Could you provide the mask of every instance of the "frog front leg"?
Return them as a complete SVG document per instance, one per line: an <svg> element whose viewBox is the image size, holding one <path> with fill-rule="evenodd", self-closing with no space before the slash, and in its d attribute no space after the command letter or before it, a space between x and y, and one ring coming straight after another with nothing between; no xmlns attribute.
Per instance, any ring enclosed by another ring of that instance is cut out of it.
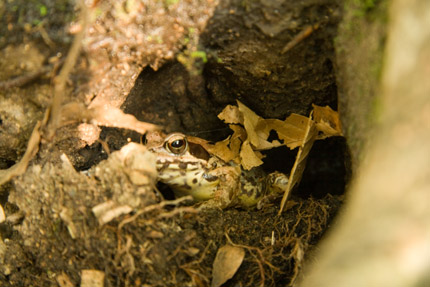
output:
<svg viewBox="0 0 430 287"><path fill-rule="evenodd" d="M235 199L235 196L239 187L240 167L236 166L224 166L213 169L209 172L207 172L206 176L211 177L215 177L219 179L219 183L215 190L212 198L206 201L201 203L201 208L219 208L223 209L229 206L231 206Z"/></svg>

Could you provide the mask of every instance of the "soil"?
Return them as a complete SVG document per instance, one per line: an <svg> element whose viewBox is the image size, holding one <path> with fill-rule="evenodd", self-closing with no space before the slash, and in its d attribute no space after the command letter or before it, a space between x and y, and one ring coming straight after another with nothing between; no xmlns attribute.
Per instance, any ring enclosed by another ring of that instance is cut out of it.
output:
<svg viewBox="0 0 430 287"><path fill-rule="evenodd" d="M213 262L218 249L226 244L240 245L246 252L244 260L236 275L223 286L291 286L300 275L301 266L311 257L313 248L330 225L341 203L350 168L347 143L342 137L318 142L311 153L301 184L294 192L285 212L278 216L279 204L275 203L256 209L197 210L191 203L164 202L156 189L149 158L145 158L144 173L134 173L137 162L119 150L130 142L141 143L143 135L129 130L109 127L89 129L94 140L82 137L81 122L59 127L53 139L44 137L26 172L0 187L1 203L5 210L7 220L0 224L0 286L78 286L84 270L104 271L104 286L210 286ZM308 116L313 104L337 108L337 84L335 80L333 41L341 13L337 3L323 0L289 1L134 1L94 1L88 8L91 21L83 41L81 53L64 93L64 103L79 102L91 107L120 108L140 120L160 125L166 132L179 131L214 141L224 139L229 133L228 129L216 115L227 105L239 100L263 117L283 119L293 112ZM42 120L53 95L53 78L61 68L74 37L81 27L72 1L16 1L0 3L0 168L7 169L21 159L36 121ZM264 169L289 172L296 153L283 148L267 152ZM102 222L93 207L109 202L111 213L127 207L132 211L116 214L111 221ZM303 38L300 33L306 29L311 32ZM50 71L31 77L43 69ZM292 41L298 42L287 50Z"/></svg>

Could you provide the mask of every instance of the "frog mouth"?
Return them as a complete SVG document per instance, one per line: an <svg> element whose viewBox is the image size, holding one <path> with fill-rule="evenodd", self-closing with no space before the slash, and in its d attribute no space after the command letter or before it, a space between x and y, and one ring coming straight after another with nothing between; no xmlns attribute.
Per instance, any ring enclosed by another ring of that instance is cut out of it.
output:
<svg viewBox="0 0 430 287"><path fill-rule="evenodd" d="M167 159L159 159L156 163L159 181L160 181L170 186L177 196L192 195L194 199L198 201L212 198L215 190L219 182L219 177L208 174L206 169L200 162L182 161L170 161Z"/></svg>

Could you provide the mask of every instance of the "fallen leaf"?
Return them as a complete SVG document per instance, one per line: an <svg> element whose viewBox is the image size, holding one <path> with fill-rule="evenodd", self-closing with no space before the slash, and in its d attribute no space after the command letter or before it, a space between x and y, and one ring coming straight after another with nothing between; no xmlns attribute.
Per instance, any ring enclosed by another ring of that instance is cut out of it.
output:
<svg viewBox="0 0 430 287"><path fill-rule="evenodd" d="M213 264L212 277L211 287L218 287L225 283L228 280L232 278L237 271L241 264L243 260L245 254L245 250L243 248L230 245L225 245L219 249L217 253Z"/></svg>
<svg viewBox="0 0 430 287"><path fill-rule="evenodd" d="M234 160L237 164L240 164L240 149L242 145L242 143L246 140L247 136L246 132L244 128L238 125L228 125L231 127L229 128L233 130L233 135L231 136L230 143L230 148L234 155L235 155Z"/></svg>
<svg viewBox="0 0 430 287"><path fill-rule="evenodd" d="M264 163L261 159L264 158L259 151L267 150L284 145L292 149L300 147L299 152L301 157L296 158L296 167L295 181L290 180L291 188L301 179L301 164L304 167L306 156L312 146L314 140L320 139L324 139L328 137L342 135L339 117L337 112L333 111L330 107L320 107L313 104L315 116L315 120L298 114L292 114L283 121L276 119L265 119L259 116L241 102L237 100L237 107L229 105L217 116L224 121L230 124L230 128L234 131L233 135L221 142L219 142L206 149L226 161L234 160L236 163L240 163L245 170L249 170ZM268 141L272 131L276 132L279 140ZM312 143L308 142L312 138Z"/></svg>
<svg viewBox="0 0 430 287"><path fill-rule="evenodd" d="M261 160L262 156L259 152L253 150L248 140L247 140L242 144L240 153L241 163L242 167L246 170L250 170L254 167L255 167L259 166L263 164L263 161Z"/></svg>
<svg viewBox="0 0 430 287"><path fill-rule="evenodd" d="M62 115L61 126L75 122L88 122L94 125L127 129L136 131L137 132L143 134L149 131L158 129L159 127L155 125L139 121L133 115L124 113L121 109L109 106L97 106L90 108L85 107L85 105L81 103L70 103L62 106L61 117Z"/></svg>
<svg viewBox="0 0 430 287"><path fill-rule="evenodd" d="M232 124L230 127L235 133L224 140L218 142L214 144L211 144L206 141L205 140L189 136L188 139L191 143L192 142L199 144L204 148L210 153L215 155L221 159L226 162L233 161L239 164L240 162L240 154L239 154L242 143L246 138L246 132L241 126Z"/></svg>
<svg viewBox="0 0 430 287"><path fill-rule="evenodd" d="M315 124L309 116L307 123L307 127L302 144L297 154L295 162L291 171L287 187L284 193L281 203L280 209L278 214L281 214L288 199L290 193L294 186L300 181L304 171L306 164L306 160L311 149L316 139L318 131L317 130Z"/></svg>
<svg viewBox="0 0 430 287"><path fill-rule="evenodd" d="M219 115L218 113L218 118L228 124L242 124L243 126L244 120L243 115L239 110L237 106L227 105Z"/></svg>
<svg viewBox="0 0 430 287"><path fill-rule="evenodd" d="M244 120L243 124L248 136L247 138L250 143L255 147L261 146L260 145L260 139L256 132L256 128L258 123L262 118L260 117L250 109L239 101L237 100L238 107L240 112L242 113Z"/></svg>
<svg viewBox="0 0 430 287"><path fill-rule="evenodd" d="M320 133L317 139L324 139L328 137L335 136L341 136L342 134L341 124L338 112L334 111L328 106L323 107L319 106L313 104L313 117L317 128Z"/></svg>
<svg viewBox="0 0 430 287"><path fill-rule="evenodd" d="M292 149L301 146L304 135L306 130L308 118L304 116L296 114L292 114L284 121L273 119L269 119L261 120L257 126L257 133L266 139L269 137L271 131L273 130L277 132L279 139L283 141L283 144L276 141L270 142L271 146L267 146L268 148L261 146L259 150L277 147L281 145L285 145Z"/></svg>
<svg viewBox="0 0 430 287"><path fill-rule="evenodd" d="M228 162L236 158L238 154L231 150L230 145L231 141L231 137L229 135L229 137L222 141L217 142L213 147L210 152L214 154L223 160L223 161Z"/></svg>

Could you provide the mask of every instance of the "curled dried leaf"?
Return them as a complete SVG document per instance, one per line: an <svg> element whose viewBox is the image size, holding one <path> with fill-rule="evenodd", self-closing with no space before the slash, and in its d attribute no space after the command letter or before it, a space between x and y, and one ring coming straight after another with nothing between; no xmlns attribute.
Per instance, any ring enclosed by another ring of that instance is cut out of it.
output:
<svg viewBox="0 0 430 287"><path fill-rule="evenodd" d="M216 143L214 145L203 142L200 138L199 144L201 144L206 150L220 158L226 162L233 161L239 164L240 162L240 150L242 143L246 138L246 132L241 126L235 125L230 125L230 128L235 132L230 136L224 140ZM189 140L195 140L192 136Z"/></svg>
<svg viewBox="0 0 430 287"><path fill-rule="evenodd" d="M313 145L316 139L318 132L316 128L315 123L309 118L307 122L307 126L302 144L298 152L296 157L295 162L291 171L287 187L284 193L281 203L279 214L282 212L287 201L289 195L294 186L301 180L306 164L306 160Z"/></svg>
<svg viewBox="0 0 430 287"><path fill-rule="evenodd" d="M270 127L277 132L278 136L283 142L287 146L291 149L301 146L303 139L305 135L306 129L308 122L308 118L304 116L297 114L291 114L285 121L273 120L272 119L266 120L271 124Z"/></svg>
<svg viewBox="0 0 430 287"><path fill-rule="evenodd" d="M218 113L218 118L228 124L243 124L244 120L243 115L239 110L238 107L230 105L227 105L219 115Z"/></svg>
<svg viewBox="0 0 430 287"><path fill-rule="evenodd" d="M318 139L322 139L333 136L341 136L342 134L341 124L338 112L334 111L329 106L321 107L313 104L313 116L317 129L322 133L318 137Z"/></svg>
<svg viewBox="0 0 430 287"><path fill-rule="evenodd" d="M255 167L259 166L263 164L262 158L263 158L262 154L257 151L253 150L248 140L246 140L242 145L240 153L241 163L242 167L246 170L250 170L254 167Z"/></svg>
<svg viewBox="0 0 430 287"><path fill-rule="evenodd" d="M231 279L238 269L243 261L245 255L245 251L243 248L230 245L224 245L223 247L219 248L213 264L212 276L212 280L211 287L218 287L225 283L227 280Z"/></svg>
<svg viewBox="0 0 430 287"><path fill-rule="evenodd" d="M239 101L237 101L239 111L242 113L244 120L243 124L247 133L248 137L247 138L250 143L255 147L258 147L260 144L260 139L256 132L256 129L258 122L263 119L260 117L250 109Z"/></svg>
<svg viewBox="0 0 430 287"><path fill-rule="evenodd" d="M237 157L238 153L237 154L230 148L231 138L232 137L229 137L224 140L216 143L215 144L211 150L211 152L223 160L223 161L228 162L235 159Z"/></svg>
<svg viewBox="0 0 430 287"><path fill-rule="evenodd" d="M89 122L95 125L109 127L122 128L136 131L136 132L144 134L148 131L158 129L158 126L137 120L133 115L124 113L121 109L108 106L96 106L92 108L86 108L84 104L80 103L70 103L62 107L62 125L69 124L75 122Z"/></svg>
<svg viewBox="0 0 430 287"><path fill-rule="evenodd" d="M229 125L234 132L232 136L221 142L217 143L213 146L207 149L225 161L235 160L234 161L241 164L244 169L249 170L262 164L262 156L258 151L270 149L284 145L292 149L300 147L299 153L302 155L296 159L304 164L307 154L312 146L309 141L309 137L312 138L312 142L317 139L323 139L328 137L341 135L341 127L338 113L334 111L329 107L320 107L313 104L315 121L310 117L303 116L298 114L292 114L283 121L276 119L265 119L259 116L241 102L237 100L237 107L229 105L217 116ZM268 141L272 131L276 132L279 140ZM290 181L292 185L291 188L299 181L301 174L297 181ZM297 175L302 173L298 172Z"/></svg>

